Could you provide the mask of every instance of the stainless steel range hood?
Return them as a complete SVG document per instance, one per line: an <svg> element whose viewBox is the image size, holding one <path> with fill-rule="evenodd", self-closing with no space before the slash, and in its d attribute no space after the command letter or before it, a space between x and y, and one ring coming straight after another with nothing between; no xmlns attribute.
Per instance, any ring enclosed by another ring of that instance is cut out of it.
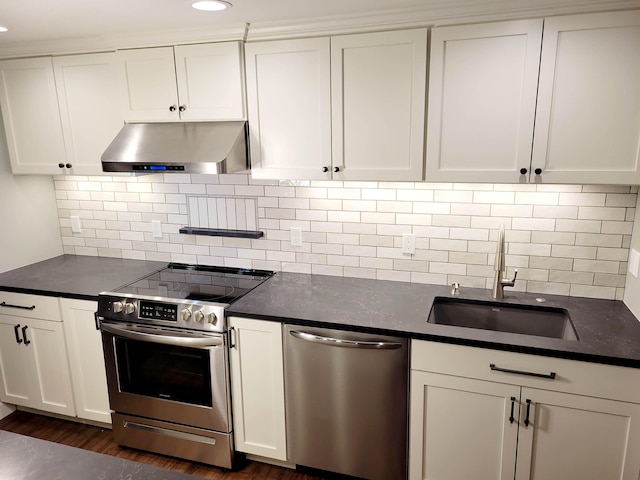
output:
<svg viewBox="0 0 640 480"><path fill-rule="evenodd" d="M245 171L249 168L249 158L247 138L247 123L243 121L221 122L127 123L101 156L103 172L168 173L184 173L217 174Z"/></svg>

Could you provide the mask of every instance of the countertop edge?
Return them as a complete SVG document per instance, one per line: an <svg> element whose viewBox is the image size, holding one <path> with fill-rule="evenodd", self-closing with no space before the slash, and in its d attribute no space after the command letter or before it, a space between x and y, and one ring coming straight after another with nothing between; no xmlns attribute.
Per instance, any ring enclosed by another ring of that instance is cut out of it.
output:
<svg viewBox="0 0 640 480"><path fill-rule="evenodd" d="M238 312L229 309L227 315L286 324L353 331L376 334L381 334L407 338L414 340L420 340L497 350L587 362L632 368L640 368L640 361L609 356L549 349L532 346L512 345L475 339L469 339L458 337L416 333L398 330L382 329L374 327L343 325L318 321Z"/></svg>

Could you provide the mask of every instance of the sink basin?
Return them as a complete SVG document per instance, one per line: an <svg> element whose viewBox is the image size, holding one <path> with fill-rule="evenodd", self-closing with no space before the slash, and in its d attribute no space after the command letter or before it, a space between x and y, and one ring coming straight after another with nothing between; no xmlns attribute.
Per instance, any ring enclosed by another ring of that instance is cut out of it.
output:
<svg viewBox="0 0 640 480"><path fill-rule="evenodd" d="M559 308L511 304L445 297L436 297L428 318L429 323L487 330L569 340L578 340L577 334L567 311Z"/></svg>

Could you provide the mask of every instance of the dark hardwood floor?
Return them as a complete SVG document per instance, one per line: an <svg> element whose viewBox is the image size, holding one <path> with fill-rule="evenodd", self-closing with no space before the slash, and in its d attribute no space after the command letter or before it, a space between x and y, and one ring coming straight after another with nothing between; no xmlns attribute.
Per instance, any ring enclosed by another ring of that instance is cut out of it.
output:
<svg viewBox="0 0 640 480"><path fill-rule="evenodd" d="M327 478L313 474L251 461L247 461L234 471L226 472L218 468L183 460L121 447L115 444L111 437L111 430L98 427L21 411L17 411L0 421L0 429L69 446L148 464L213 480L315 480Z"/></svg>

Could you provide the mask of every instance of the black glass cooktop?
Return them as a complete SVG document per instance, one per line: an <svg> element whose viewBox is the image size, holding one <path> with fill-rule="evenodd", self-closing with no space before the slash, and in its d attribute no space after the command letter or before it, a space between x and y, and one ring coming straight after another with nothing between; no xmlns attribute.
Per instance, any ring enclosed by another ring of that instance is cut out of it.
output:
<svg viewBox="0 0 640 480"><path fill-rule="evenodd" d="M117 292L138 295L161 297L168 301L172 299L202 301L220 303L230 303L239 298L273 275L273 271L197 265L171 263L166 268L118 289Z"/></svg>

